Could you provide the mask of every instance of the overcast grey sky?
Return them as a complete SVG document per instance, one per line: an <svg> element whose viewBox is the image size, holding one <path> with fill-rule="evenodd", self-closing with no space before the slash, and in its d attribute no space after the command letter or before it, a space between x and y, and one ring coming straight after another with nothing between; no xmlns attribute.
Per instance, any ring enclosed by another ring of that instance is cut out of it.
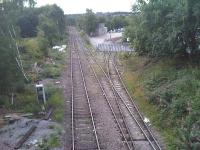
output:
<svg viewBox="0 0 200 150"><path fill-rule="evenodd" d="M135 0L36 0L37 2L37 6L42 6L48 4L56 4L61 7L64 11L64 12L68 14L85 13L86 9L87 8L91 9L95 12L106 12L123 11L131 11L131 8L132 6L135 2Z"/></svg>

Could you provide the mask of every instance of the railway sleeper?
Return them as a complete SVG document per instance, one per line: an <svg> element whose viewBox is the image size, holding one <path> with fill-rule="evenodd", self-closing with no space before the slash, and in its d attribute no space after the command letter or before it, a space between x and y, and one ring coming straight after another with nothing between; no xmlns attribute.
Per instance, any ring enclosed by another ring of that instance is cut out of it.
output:
<svg viewBox="0 0 200 150"><path fill-rule="evenodd" d="M93 128L86 126L84 127L75 127L76 132L79 132L81 134L91 134L91 133L93 130Z"/></svg>
<svg viewBox="0 0 200 150"><path fill-rule="evenodd" d="M77 145L75 146L77 150L89 150L92 149L90 150L98 149L96 142L97 141L79 141L75 144Z"/></svg>
<svg viewBox="0 0 200 150"><path fill-rule="evenodd" d="M152 149L148 141L134 141L135 149L140 150L145 150L143 149L148 150L152 150Z"/></svg>
<svg viewBox="0 0 200 150"><path fill-rule="evenodd" d="M91 122L89 120L88 122L82 123L77 123L76 121L76 127L79 128L83 127L83 128L91 126Z"/></svg>
<svg viewBox="0 0 200 150"><path fill-rule="evenodd" d="M77 120L76 118L76 123L81 124L87 123L91 123L91 119L89 118L78 118Z"/></svg>
<svg viewBox="0 0 200 150"><path fill-rule="evenodd" d="M87 119L91 119L90 113L86 112L74 112L74 119L83 118Z"/></svg>
<svg viewBox="0 0 200 150"><path fill-rule="evenodd" d="M89 134L81 134L75 139L78 139L82 141L93 141L94 139L93 133L92 135L88 133Z"/></svg>

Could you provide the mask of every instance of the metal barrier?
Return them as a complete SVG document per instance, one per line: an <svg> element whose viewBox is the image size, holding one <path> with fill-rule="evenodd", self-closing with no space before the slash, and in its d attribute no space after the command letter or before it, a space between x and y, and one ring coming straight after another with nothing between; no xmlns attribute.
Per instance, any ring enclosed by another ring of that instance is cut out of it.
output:
<svg viewBox="0 0 200 150"><path fill-rule="evenodd" d="M97 51L103 51L107 52L105 51L114 52L121 52L119 51L130 52L135 50L131 49L129 45L117 44L98 44L96 48Z"/></svg>

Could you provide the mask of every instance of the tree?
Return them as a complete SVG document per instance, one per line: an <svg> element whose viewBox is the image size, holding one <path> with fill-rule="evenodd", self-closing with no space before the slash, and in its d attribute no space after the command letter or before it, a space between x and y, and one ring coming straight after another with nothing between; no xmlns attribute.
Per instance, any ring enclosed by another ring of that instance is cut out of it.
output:
<svg viewBox="0 0 200 150"><path fill-rule="evenodd" d="M58 35L59 31L57 27L56 26L56 25L53 20L50 19L45 16L41 16L43 17L40 17L40 23L38 27L38 29L44 31L44 34L47 39L48 39L50 46L53 46L55 44L59 37L59 33Z"/></svg>
<svg viewBox="0 0 200 150"><path fill-rule="evenodd" d="M93 12L91 11L93 10L88 9L87 8L86 13L84 16L84 20L83 27L86 32L86 33L90 35L96 31L97 23L97 18Z"/></svg>
<svg viewBox="0 0 200 150"><path fill-rule="evenodd" d="M198 47L198 42L196 38L198 38L200 37L197 37L198 31L199 33L198 29L200 26L200 2L197 0L187 0L186 3L186 18L184 22L184 32L183 34L185 42L185 47L186 51L188 49L190 54L196 55L197 53L200 54L199 52L200 50Z"/></svg>
<svg viewBox="0 0 200 150"><path fill-rule="evenodd" d="M132 22L127 31L128 36L131 36L132 45L133 45L139 54L147 54L151 56L170 56L183 55L187 56L188 54L196 57L199 53L200 49L199 48L199 29L200 23L199 21L200 1L196 0L180 0L176 1L170 0L150 0L147 4L144 0L139 0L137 6L133 6L133 11L134 15L132 20L137 20L134 22ZM128 30L132 32L128 34ZM131 30L132 27L135 30Z"/></svg>
<svg viewBox="0 0 200 150"><path fill-rule="evenodd" d="M125 16L116 16L112 18L111 23L111 28L112 30L122 28L126 26L128 25L126 24L128 24L126 19Z"/></svg>
<svg viewBox="0 0 200 150"><path fill-rule="evenodd" d="M66 24L69 26L77 26L77 16L75 15L67 15L66 18Z"/></svg>
<svg viewBox="0 0 200 150"><path fill-rule="evenodd" d="M66 24L65 19L64 13L61 8L60 8L56 5L48 5L44 7L42 7L38 10L39 22L38 30L43 30L44 32L45 38L46 36L49 41L49 43L52 47L58 40L62 40L63 36L65 33Z"/></svg>
<svg viewBox="0 0 200 150"><path fill-rule="evenodd" d="M33 37L37 36L37 27L39 23L39 20L37 12L34 10L26 9L28 10L25 10L23 14L19 17L18 21L18 25L19 25L21 31L21 35L23 38L28 37Z"/></svg>
<svg viewBox="0 0 200 150"><path fill-rule="evenodd" d="M0 54L1 52L0 59L0 85L1 89L0 90L0 94L7 94L15 91L19 83L23 82L23 72L19 53L18 48L16 42L17 35L15 23L16 19L13 19L12 14L17 14L21 11L18 10L22 7L22 1L19 1L16 7L16 2L8 1L4 1L4 3L2 3L2 8L4 8L0 10L0 21L1 19L0 26ZM14 11L13 8L17 8ZM20 5L20 7L17 6Z"/></svg>

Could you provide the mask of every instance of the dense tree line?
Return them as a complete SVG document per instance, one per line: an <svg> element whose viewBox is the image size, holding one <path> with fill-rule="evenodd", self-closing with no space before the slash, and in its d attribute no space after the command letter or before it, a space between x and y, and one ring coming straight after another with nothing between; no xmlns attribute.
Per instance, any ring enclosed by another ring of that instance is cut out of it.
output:
<svg viewBox="0 0 200 150"><path fill-rule="evenodd" d="M67 15L66 17L67 23L68 25L77 26L81 29L85 31L88 35L92 35L96 30L98 26L99 23L105 23L105 25L108 29L108 31L109 31L122 28L128 25L128 17L129 13L122 13L118 12L114 13L97 13L95 14L91 9L87 9L85 14Z"/></svg>
<svg viewBox="0 0 200 150"><path fill-rule="evenodd" d="M199 37L200 31L200 1L198 0L149 0L148 2L144 0L138 0L138 4L133 7L133 12L135 15L131 18L130 25L127 29L126 35L130 38L133 46L139 54L147 54L153 56L170 56L183 55L196 56L200 54L200 35Z"/></svg>
<svg viewBox="0 0 200 150"><path fill-rule="evenodd" d="M1 18L0 27L0 80L0 95L6 95L19 90L19 86L23 85L25 80L28 81L28 78L26 74L26 67L24 68L27 64L24 64L24 56L31 62L31 58L36 58L40 59L48 56L48 48L54 45L59 41L63 39L65 31L65 19L64 12L56 5L49 5L42 7L38 8L34 8L35 4L36 4L34 0L5 0L0 3L0 20Z"/></svg>
<svg viewBox="0 0 200 150"><path fill-rule="evenodd" d="M128 17L126 16L110 16L112 17L107 17L106 20L106 26L108 27L108 31L122 28L126 27L128 24Z"/></svg>

